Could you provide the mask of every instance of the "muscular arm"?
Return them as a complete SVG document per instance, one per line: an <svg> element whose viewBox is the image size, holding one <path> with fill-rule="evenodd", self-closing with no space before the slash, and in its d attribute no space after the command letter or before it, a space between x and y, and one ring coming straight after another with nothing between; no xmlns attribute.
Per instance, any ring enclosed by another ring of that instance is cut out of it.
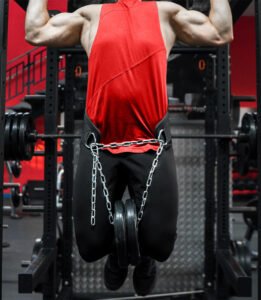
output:
<svg viewBox="0 0 261 300"><path fill-rule="evenodd" d="M211 0L211 7L210 12L208 17L201 13L196 11L192 11L187 10L180 6L175 10L171 16L171 23L174 30L179 40L191 45L210 45L217 46L225 44L231 42L233 39L233 25L232 16L228 0Z"/></svg>
<svg viewBox="0 0 261 300"><path fill-rule="evenodd" d="M84 20L81 8L73 13L62 13L50 18L48 13L47 6L47 0L30 0L27 10L25 26L26 36L25 38L30 44L40 46L62 47L66 47L75 45L80 43L80 38Z"/></svg>

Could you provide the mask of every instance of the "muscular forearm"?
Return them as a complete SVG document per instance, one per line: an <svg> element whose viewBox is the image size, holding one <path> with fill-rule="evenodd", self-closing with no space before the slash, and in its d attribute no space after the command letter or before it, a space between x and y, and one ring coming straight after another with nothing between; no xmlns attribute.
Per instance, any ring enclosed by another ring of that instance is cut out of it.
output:
<svg viewBox="0 0 261 300"><path fill-rule="evenodd" d="M231 11L230 6L228 0L211 0L211 7L209 17L210 21L216 29L221 37L224 37L229 36L233 37L233 23Z"/></svg>
<svg viewBox="0 0 261 300"><path fill-rule="evenodd" d="M26 39L31 40L40 28L47 24L49 17L47 6L47 0L30 0L27 8L25 25L26 35Z"/></svg>

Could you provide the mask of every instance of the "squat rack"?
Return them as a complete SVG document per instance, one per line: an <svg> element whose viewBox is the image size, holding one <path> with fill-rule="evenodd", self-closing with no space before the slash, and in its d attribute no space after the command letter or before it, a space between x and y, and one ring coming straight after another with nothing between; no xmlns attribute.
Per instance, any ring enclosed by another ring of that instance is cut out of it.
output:
<svg viewBox="0 0 261 300"><path fill-rule="evenodd" d="M45 283L43 299L69 299L72 291L71 286L71 257L72 237L71 200L72 193L71 184L66 184L64 202L65 207L63 211L64 246L63 249L63 269L62 273L63 283L63 288L57 298L55 279L56 265L55 258L57 253L56 236L56 224L55 189L54 183L56 179L54 170L56 170L56 158L57 152L55 142L51 140L46 141L45 162L46 200L44 215L44 234L43 238L45 251L42 254L41 262L49 260L50 269L48 281ZM229 165L228 160L228 140L220 140L219 145L220 151L218 155L219 166L218 179L221 188L218 197L218 250L227 251L229 234L228 229L228 185L229 183L227 173L223 170L228 170ZM55 134L56 128L56 120L57 102L53 100L57 99L58 71L56 68L56 64L58 56L58 51L54 49L48 49L48 61L47 68L49 76L47 82L47 98L45 106L45 133L50 134ZM0 131L2 137L3 131L5 104L5 81L6 59L7 29L8 0L0 0L0 96L1 100L0 105L0 112L1 123ZM258 169L261 170L261 51L260 37L261 31L261 4L256 0L256 24L257 46L257 88L258 110ZM218 86L224 88L223 93L219 93L218 110L219 114L218 118L219 122L217 128L220 133L224 134L228 133L229 123L229 94L228 77ZM66 141L64 158L65 170L65 182L71 183L73 171L72 164L72 141ZM73 132L73 117L71 108L73 101L72 89L67 86L70 97L65 100L67 108L65 108L68 117L65 122L66 132L70 134ZM258 232L258 241L259 253L261 253L261 175L259 171L258 184L259 182L259 196L258 215L259 219ZM228 65L228 47L222 47L218 52L219 57L224 61L219 64L219 74L222 73L221 66ZM2 204L0 210L0 226L2 226L3 212L2 213L3 201L3 172L0 173L0 189L1 187L0 199ZM66 74L68 83L72 82L71 78L73 65L71 55L67 54L67 60L68 74ZM217 285L217 291L226 294L226 288L218 270ZM209 206L213 213L214 203L214 189L209 189L207 192L209 196ZM206 288L213 292L214 287L211 284L214 280L209 268L208 275L208 282L206 279ZM210 134L214 131L214 123L210 121L211 115L215 110L209 109L208 121ZM3 139L0 139L0 168L3 169ZM259 254L258 269L258 280L260 283L261 277L261 258ZM214 244L210 238L207 250L213 254ZM214 141L208 140L207 147L213 151L212 155L215 156L213 145ZM208 235L214 237L214 224L212 224ZM258 285L258 300L261 300L261 285ZM0 270L2 270L2 249L1 247L0 261ZM224 68L223 75L228 76L228 70ZM0 239L2 243L2 230L0 230ZM222 251L219 256L222 262ZM210 269L215 270L213 263ZM0 272L0 278L2 282L2 272ZM219 81L225 78L219 77ZM213 108L216 105L212 102ZM214 214L211 220L214 221Z"/></svg>

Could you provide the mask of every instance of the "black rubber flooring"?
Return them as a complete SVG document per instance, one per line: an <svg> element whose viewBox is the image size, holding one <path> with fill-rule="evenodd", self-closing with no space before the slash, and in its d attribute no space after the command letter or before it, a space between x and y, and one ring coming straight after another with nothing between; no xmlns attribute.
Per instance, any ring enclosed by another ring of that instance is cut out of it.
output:
<svg viewBox="0 0 261 300"><path fill-rule="evenodd" d="M18 294L18 273L22 271L21 262L23 260L29 260L30 258L34 241L37 237L41 237L42 231L42 216L34 216L26 215L21 219L12 219L9 217L4 217L4 223L8 225L9 229L4 229L4 241L9 243L11 247L4 248L3 253L3 300L35 300L42 299L42 295L38 294L25 294L27 295ZM245 231L245 225L241 219L237 215L236 218L233 222L234 232L234 239L242 239ZM248 300L257 300L257 295L256 291L257 283L256 271L253 274L253 298L238 298L234 297L230 299L237 300L241 299ZM252 244L254 250L257 246L257 239L255 234Z"/></svg>

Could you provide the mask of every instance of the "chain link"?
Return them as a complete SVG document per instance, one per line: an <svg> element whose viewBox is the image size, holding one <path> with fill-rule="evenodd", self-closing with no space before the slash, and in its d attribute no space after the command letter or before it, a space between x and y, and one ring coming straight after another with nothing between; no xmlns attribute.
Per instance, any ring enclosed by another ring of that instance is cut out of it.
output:
<svg viewBox="0 0 261 300"><path fill-rule="evenodd" d="M156 153L156 156L153 161L146 184L146 187L144 191L142 196L142 200L140 210L138 214L137 221L138 225L139 224L142 218L144 213L144 209L147 201L149 188L151 187L154 173L156 168L158 165L160 155L161 155L165 144L164 141L160 140L159 141L160 145Z"/></svg>
<svg viewBox="0 0 261 300"><path fill-rule="evenodd" d="M96 138L93 133L94 141L89 145L85 142L84 146L91 150L91 153L93 157L92 174L92 183L91 206L91 225L95 227L96 221L96 201L97 179L97 171L99 171L100 177L101 182L103 190L103 194L106 200L106 206L108 211L110 224L114 224L114 220L112 210L112 204L110 200L109 193L108 188L107 190L106 180L99 157L99 151L107 149L114 149L120 147L128 147L133 145L160 144L156 152L156 156L153 161L148 177L145 190L142 196L142 201L139 213L138 214L137 222L139 223L143 216L145 206L147 201L149 188L152 184L152 181L155 170L158 165L160 155L161 155L165 145L168 144L161 137L164 131L162 129L159 134L157 139L152 139L133 141L128 141L120 143L101 144L96 142Z"/></svg>

